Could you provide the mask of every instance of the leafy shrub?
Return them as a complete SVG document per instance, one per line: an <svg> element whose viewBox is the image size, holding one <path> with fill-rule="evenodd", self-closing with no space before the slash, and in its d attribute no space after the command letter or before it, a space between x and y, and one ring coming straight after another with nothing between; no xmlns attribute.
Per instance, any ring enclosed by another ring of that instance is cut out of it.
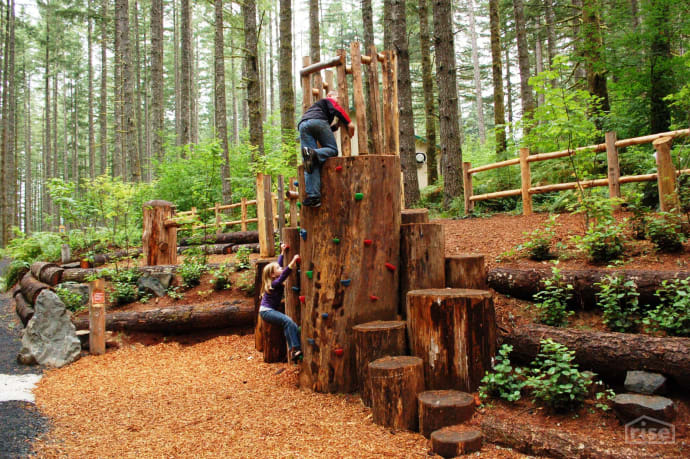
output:
<svg viewBox="0 0 690 459"><path fill-rule="evenodd" d="M136 301L138 297L138 287L134 284L123 282L113 282L110 286L110 294L109 296L110 302L116 305L124 305Z"/></svg>
<svg viewBox="0 0 690 459"><path fill-rule="evenodd" d="M648 218L646 223L647 235L649 239L660 252L667 253L675 253L682 250L682 245L685 239L681 231L681 224L679 216L671 212L659 212L657 217Z"/></svg>
<svg viewBox="0 0 690 459"><path fill-rule="evenodd" d="M26 261L18 260L13 260L10 264L7 271L5 276L2 279L2 290L6 291L15 284L20 281L22 276L29 270L30 265Z"/></svg>
<svg viewBox="0 0 690 459"><path fill-rule="evenodd" d="M609 329L619 332L628 332L634 330L638 324L638 320L636 316L639 307L638 300L639 295L636 284L631 280L625 281L624 275L608 275L599 283L594 284L599 290L596 295L599 304L603 310L603 320Z"/></svg>
<svg viewBox="0 0 690 459"><path fill-rule="evenodd" d="M538 261L547 260L553 258L551 251L551 246L553 239L555 236L555 230L557 215L550 215L548 223L545 224L544 228L539 228L529 233L525 232L524 234L528 237L528 241L522 244L517 247L518 250L526 250L530 259Z"/></svg>
<svg viewBox="0 0 690 459"><path fill-rule="evenodd" d="M653 330L662 330L670 335L679 336L690 336L690 280L686 279L676 279L669 281L663 281L660 289L657 290L655 294L660 300L659 305L648 313L647 317L643 318L643 323Z"/></svg>
<svg viewBox="0 0 690 459"><path fill-rule="evenodd" d="M586 253L589 260L595 263L603 263L618 259L624 253L623 236L624 224L615 224L613 220L605 220L597 223L589 227L580 241L579 247Z"/></svg>
<svg viewBox="0 0 690 459"><path fill-rule="evenodd" d="M544 280L545 288L533 297L538 301L534 304L538 311L538 322L552 326L564 326L567 322L567 318L574 313L566 310L568 301L572 299L573 295L573 286L570 284L564 284L561 272L555 265L552 269L552 277Z"/></svg>
<svg viewBox="0 0 690 459"><path fill-rule="evenodd" d="M254 281L255 281L252 271L245 271L240 274L237 284L238 288L239 288L249 296L250 296L254 293L255 285Z"/></svg>
<svg viewBox="0 0 690 459"><path fill-rule="evenodd" d="M167 289L167 295L175 301L183 298L184 297L184 293L178 291L179 287L172 287Z"/></svg>
<svg viewBox="0 0 690 459"><path fill-rule="evenodd" d="M251 266L250 258L251 250L248 246L240 246L236 254L237 264L238 270L245 270L250 268Z"/></svg>
<svg viewBox="0 0 690 459"><path fill-rule="evenodd" d="M59 260L61 255L61 246L64 242L62 238L58 233L44 232L36 232L28 236L21 232L15 231L14 238L7 243L6 248L1 251L2 256L26 262L30 264L36 261L48 261Z"/></svg>
<svg viewBox="0 0 690 459"><path fill-rule="evenodd" d="M201 277L206 270L206 265L197 258L195 257L186 257L178 270L178 274L181 276L184 287L191 288L200 284Z"/></svg>
<svg viewBox="0 0 690 459"><path fill-rule="evenodd" d="M84 298L78 293L65 288L58 285L55 289L55 292L63 303L64 303L67 309L71 311L76 312L80 311L86 308L84 304Z"/></svg>
<svg viewBox="0 0 690 459"><path fill-rule="evenodd" d="M226 264L222 264L218 269L211 271L211 276L210 282L215 290L222 290L230 288L232 284L231 283L230 276L232 269Z"/></svg>
<svg viewBox="0 0 690 459"><path fill-rule="evenodd" d="M497 397L511 402L519 400L521 396L521 391L526 382L522 378L522 368L512 368L509 356L513 349L511 345L503 344L496 355L492 373L487 371L485 376L481 379L482 384L479 389L480 397L484 399L490 396Z"/></svg>
<svg viewBox="0 0 690 459"><path fill-rule="evenodd" d="M646 217L650 210L650 209L643 204L643 193L634 193L628 200L628 204L627 208L631 211L632 217L630 220L631 229L634 237L638 240L643 240L646 236Z"/></svg>
<svg viewBox="0 0 690 459"><path fill-rule="evenodd" d="M573 363L575 351L571 351L565 346L548 339L539 341L541 349L533 363L534 367L526 385L533 389L533 394L536 400L541 402L557 411L567 411L580 407L584 400L586 395L587 380L579 370L577 365Z"/></svg>

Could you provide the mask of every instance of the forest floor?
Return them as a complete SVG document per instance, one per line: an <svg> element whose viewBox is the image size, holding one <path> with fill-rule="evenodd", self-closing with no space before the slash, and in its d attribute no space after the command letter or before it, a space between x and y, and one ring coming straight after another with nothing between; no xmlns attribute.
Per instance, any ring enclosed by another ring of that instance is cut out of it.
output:
<svg viewBox="0 0 690 459"><path fill-rule="evenodd" d="M35 392L37 405L51 423L51 430L33 445L39 457L227 456L306 457L423 457L429 453L429 442L417 433L392 431L372 423L370 409L363 406L357 394L335 395L317 394L297 388L297 367L289 364L265 364L255 348L251 329L242 333L223 331L169 337L155 334L114 335L119 347L100 357L87 356L68 367L46 371ZM447 255L466 253L484 254L488 270L497 266L528 267L549 267L549 262L534 262L518 256L514 248L528 239L523 233L542 227L549 216L539 213L528 217L501 215L491 217L440 221L445 227ZM493 402L479 409L472 422L477 425L486 414L536 426L552 428L607 445L613 450L625 446L625 429L613 414L596 409L590 402L575 413L556 414L527 400L512 404ZM626 256L616 267L597 266L602 269L683 270L690 260L690 250L677 255L657 255L647 241L626 244ZM688 400L684 397L679 402L675 444L640 447L638 457L687 457L690 453ZM557 240L565 247L560 267L572 270L594 267L575 251L569 237L584 234L582 216L565 214L558 217ZM212 291L205 277L200 286L186 292L178 304L205 303L235 299L250 302L254 300L238 288L239 273L234 277L235 287L223 292ZM530 303L496 294L495 301L498 316L510 314L531 321ZM603 327L596 313L578 314L570 326L599 329ZM526 457L513 451L488 444L482 449L482 457ZM125 309L147 309L174 305L174 300L167 298L129 305ZM210 256L210 263L235 261L233 256ZM617 219L628 215L619 213Z"/></svg>

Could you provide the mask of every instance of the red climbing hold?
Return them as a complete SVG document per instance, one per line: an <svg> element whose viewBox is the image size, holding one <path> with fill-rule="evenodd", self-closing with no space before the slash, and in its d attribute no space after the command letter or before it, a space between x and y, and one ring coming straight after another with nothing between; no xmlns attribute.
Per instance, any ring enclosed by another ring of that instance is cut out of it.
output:
<svg viewBox="0 0 690 459"><path fill-rule="evenodd" d="M301 257L298 255L296 259L296 260L298 263L301 262Z"/></svg>
<svg viewBox="0 0 690 459"><path fill-rule="evenodd" d="M391 271L395 271L396 269L397 268L393 265L389 263L385 263L386 268Z"/></svg>
<svg viewBox="0 0 690 459"><path fill-rule="evenodd" d="M301 303L305 303L306 297L304 296L299 296L299 299Z"/></svg>
<svg viewBox="0 0 690 459"><path fill-rule="evenodd" d="M341 166L336 166L335 170L338 171L340 171L344 168Z"/></svg>
<svg viewBox="0 0 690 459"><path fill-rule="evenodd" d="M374 295L370 295L370 299L373 301L376 301L380 298Z"/></svg>
<svg viewBox="0 0 690 459"><path fill-rule="evenodd" d="M368 239L366 239L363 241L366 246L368 246L372 245L373 241L374 240Z"/></svg>
<svg viewBox="0 0 690 459"><path fill-rule="evenodd" d="M342 356L344 354L344 350L341 348L335 348L334 350L334 354L337 356Z"/></svg>

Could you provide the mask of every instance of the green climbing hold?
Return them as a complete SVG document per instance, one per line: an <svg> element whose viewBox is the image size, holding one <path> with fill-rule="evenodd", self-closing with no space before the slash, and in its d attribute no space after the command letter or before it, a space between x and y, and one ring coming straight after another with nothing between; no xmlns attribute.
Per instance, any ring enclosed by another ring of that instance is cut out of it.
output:
<svg viewBox="0 0 690 459"><path fill-rule="evenodd" d="M359 193L355 193L355 200L359 201L363 199L363 193L357 192Z"/></svg>
<svg viewBox="0 0 690 459"><path fill-rule="evenodd" d="M333 242L336 244L339 244L340 240L340 239L336 237L337 238L333 238Z"/></svg>
<svg viewBox="0 0 690 459"><path fill-rule="evenodd" d="M301 208L302 204L301 202L297 202L297 207L300 208Z"/></svg>
<svg viewBox="0 0 690 459"><path fill-rule="evenodd" d="M306 274L309 279L312 279L313 277L313 271L306 271Z"/></svg>

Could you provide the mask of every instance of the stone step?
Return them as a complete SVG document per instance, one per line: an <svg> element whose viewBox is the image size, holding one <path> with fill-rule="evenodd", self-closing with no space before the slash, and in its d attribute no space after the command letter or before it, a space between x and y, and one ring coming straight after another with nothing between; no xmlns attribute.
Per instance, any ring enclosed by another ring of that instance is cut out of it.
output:
<svg viewBox="0 0 690 459"><path fill-rule="evenodd" d="M659 420L666 421L670 421L674 419L676 415L676 408L675 404L672 400L665 397L654 395L646 395L627 393L616 395L612 401L614 411L619 419L624 423L634 420L642 416L647 416Z"/></svg>

